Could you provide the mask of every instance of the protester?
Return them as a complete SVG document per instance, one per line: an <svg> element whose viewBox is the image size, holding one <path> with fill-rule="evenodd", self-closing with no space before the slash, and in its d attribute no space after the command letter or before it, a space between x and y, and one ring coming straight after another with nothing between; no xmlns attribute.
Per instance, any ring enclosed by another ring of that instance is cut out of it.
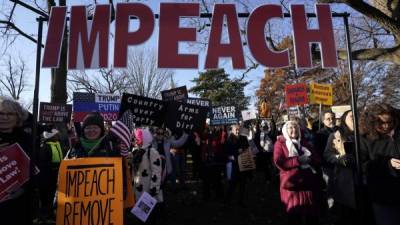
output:
<svg viewBox="0 0 400 225"><path fill-rule="evenodd" d="M172 187L176 189L176 180L178 179L180 187L185 189L186 187L185 183L186 181L186 153L185 146L171 146L170 150L171 156L172 167L173 169L170 178L172 183ZM185 133L181 130L174 130L174 134L172 136L171 134L172 141L180 139Z"/></svg>
<svg viewBox="0 0 400 225"><path fill-rule="evenodd" d="M120 156L120 153L116 147L115 139L114 141L111 135L105 135L104 121L102 117L99 113L90 113L84 118L82 126L82 136L80 136L77 142L73 144L72 148L68 152L66 157L69 159L87 157L113 157Z"/></svg>
<svg viewBox="0 0 400 225"><path fill-rule="evenodd" d="M28 113L15 101L0 95L0 149L16 143L18 143L28 156L32 156L32 137L23 131L21 127ZM31 190L29 182L16 190L12 190L9 194L8 199L0 203L0 223L5 225L12 224L32 224L32 217L31 213L32 211ZM31 175L33 174L31 166Z"/></svg>
<svg viewBox="0 0 400 225"><path fill-rule="evenodd" d="M325 150L328 139L331 134L337 130L335 113L330 110L326 111L324 111L321 116L321 119L323 123L323 128L319 129L315 136L314 142L314 146L315 150L319 152L320 155L323 155L324 150Z"/></svg>
<svg viewBox="0 0 400 225"><path fill-rule="evenodd" d="M264 173L264 177L267 182L268 183L272 181L273 169L272 164L273 148L274 144L272 138L273 128L268 126L267 120L266 122L265 120L261 122L260 127L258 125L256 128L255 138L255 142L258 147L260 150L258 154L257 155L257 168L263 172Z"/></svg>
<svg viewBox="0 0 400 225"><path fill-rule="evenodd" d="M166 177L170 176L173 172L173 166L170 152L171 148L181 148L186 142L188 138L188 134L184 133L177 139L169 134L169 131L166 130L161 128L157 128L154 134L154 140L153 146L159 153L161 158L165 160L165 171L162 175L162 181L164 182L166 178Z"/></svg>
<svg viewBox="0 0 400 225"><path fill-rule="evenodd" d="M55 217L53 213L53 206L52 208L55 192L56 192L59 167L65 153L60 143L59 132L57 129L52 129L50 132L46 131L43 132L42 138L40 146L38 161L38 165L40 172L38 175L38 184L40 197L41 207L40 219L48 223L54 221Z"/></svg>
<svg viewBox="0 0 400 225"><path fill-rule="evenodd" d="M321 210L322 200L322 195L321 191L323 187L323 183L320 170L321 158L309 145L306 141L302 139L298 123L294 121L287 121L282 128L282 136L279 136L274 147L274 162L280 171L280 192L281 200L286 209L289 225L296 224L302 224L303 219L306 225L318 224L318 216Z"/></svg>
<svg viewBox="0 0 400 225"><path fill-rule="evenodd" d="M249 145L247 137L240 135L240 125L231 125L231 132L226 142L225 146L225 150L228 156L228 162L231 162L232 167L226 196L226 202L229 203L231 202L233 194L237 186L239 187L239 199L238 204L245 207L246 186L247 180L252 177L251 171L247 171L241 172L239 169L238 159L239 155L247 151L248 151Z"/></svg>
<svg viewBox="0 0 400 225"><path fill-rule="evenodd" d="M392 225L399 224L400 216L400 133L398 116L395 109L389 105L385 104L372 104L367 111L367 137L371 142L369 150L363 154L363 165L366 176L370 199L371 199L377 225Z"/></svg>
<svg viewBox="0 0 400 225"><path fill-rule="evenodd" d="M135 130L135 135L137 147L133 151L132 161L133 169L133 186L135 193L136 199L139 199L144 192L146 192L156 199L158 203L156 206L158 209L160 204L164 201L163 196L163 192L161 188L162 168L162 163L160 155L156 149L152 147L153 136L152 135L148 128L139 128ZM150 224L155 221L159 210L155 209L155 211L151 213L151 218L145 224Z"/></svg>
<svg viewBox="0 0 400 225"><path fill-rule="evenodd" d="M226 161L226 156L223 150L224 139L225 139L223 130L215 128L210 132L206 128L200 140L197 141L200 146L201 152L201 178L203 182L203 200L209 200L212 194L212 190L215 190L215 195L216 199L222 200L223 196L222 173L225 167Z"/></svg>
<svg viewBox="0 0 400 225"><path fill-rule="evenodd" d="M354 135L353 131L354 127L352 111L350 110L343 114L340 120L340 125L337 131L331 134L328 139L326 148L324 152L324 158L326 162L333 165L333 174L328 183L328 195L333 197L333 206L332 210L334 215L334 224L357 224L357 211L355 187L361 185L356 183L356 177L355 156L353 151L354 147Z"/></svg>

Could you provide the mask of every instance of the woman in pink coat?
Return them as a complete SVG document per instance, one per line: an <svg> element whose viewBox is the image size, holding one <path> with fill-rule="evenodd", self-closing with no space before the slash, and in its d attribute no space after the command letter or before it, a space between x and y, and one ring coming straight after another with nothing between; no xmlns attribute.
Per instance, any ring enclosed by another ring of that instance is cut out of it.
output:
<svg viewBox="0 0 400 225"><path fill-rule="evenodd" d="M289 121L282 127L282 135L278 137L274 147L274 162L280 172L280 194L282 203L285 205L289 225L305 224L310 225L318 224L318 216L321 212L322 206L322 194L323 184L322 175L320 167L321 159L310 147L305 141L301 140L300 128L297 122L293 121Z"/></svg>

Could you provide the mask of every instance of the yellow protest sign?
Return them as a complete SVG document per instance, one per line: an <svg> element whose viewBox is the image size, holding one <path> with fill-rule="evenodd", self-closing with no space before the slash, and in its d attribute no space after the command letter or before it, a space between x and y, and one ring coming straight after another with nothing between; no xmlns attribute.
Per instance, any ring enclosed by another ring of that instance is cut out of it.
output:
<svg viewBox="0 0 400 225"><path fill-rule="evenodd" d="M333 89L331 85L327 84L320 84L312 82L310 84L310 103L313 104L332 105L333 105Z"/></svg>
<svg viewBox="0 0 400 225"><path fill-rule="evenodd" d="M85 158L70 160L66 160L62 161L59 171L59 181L57 193L57 225L81 225L104 224L123 225L123 192L122 159L117 157L115 158Z"/></svg>

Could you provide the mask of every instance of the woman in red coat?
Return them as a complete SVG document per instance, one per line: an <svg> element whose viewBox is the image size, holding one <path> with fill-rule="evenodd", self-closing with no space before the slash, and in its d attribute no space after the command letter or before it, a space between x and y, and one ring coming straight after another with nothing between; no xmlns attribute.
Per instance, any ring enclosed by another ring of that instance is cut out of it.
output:
<svg viewBox="0 0 400 225"><path fill-rule="evenodd" d="M322 208L322 191L323 185L322 174L320 168L321 158L310 147L305 141L301 140L300 128L297 122L293 121L289 121L282 127L282 135L278 137L274 147L274 162L280 172L280 189L281 201L285 206L289 225L300 224L303 222L308 225L318 224L318 216Z"/></svg>

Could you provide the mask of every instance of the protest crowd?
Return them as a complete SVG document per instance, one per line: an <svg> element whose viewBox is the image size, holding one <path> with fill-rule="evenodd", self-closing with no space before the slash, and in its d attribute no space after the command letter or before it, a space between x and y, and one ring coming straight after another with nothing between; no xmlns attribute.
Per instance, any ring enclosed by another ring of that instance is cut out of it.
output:
<svg viewBox="0 0 400 225"><path fill-rule="evenodd" d="M86 213L92 213L86 224L111 224L111 206L113 198L108 199L105 211L110 210L105 222L103 218L93 220L93 210L96 200L79 210L76 204L65 204L62 213L58 212L60 205L61 177L67 176L67 195L79 195L79 182L85 183L84 194L88 193L86 183L92 182L91 192L103 192L105 188L101 182L104 171L100 172L95 185L100 185L93 189L96 172L91 181L79 176L73 178L70 170L63 174L59 165L65 162L85 158L121 158L122 173L107 173L107 182L121 181L106 190L122 186L123 206L120 213L124 224L168 224L169 219L165 206L175 193L188 188L189 179L199 181L202 192L199 196L202 201L221 201L221 207L235 205L246 208L248 188L256 170L262 174L263 182L272 183L276 177L279 181L272 184L279 186L280 197L287 224L363 224L394 225L400 222L400 141L399 112L388 104L372 104L360 111L360 120L356 122L360 129L359 157L355 151L354 125L352 111L348 109L337 121L334 111L324 111L320 116L321 128L304 117L293 117L278 123L273 119L255 119L220 125L213 125L205 121L196 129L181 129L162 126L138 125L133 121L138 122L132 114L134 105L122 112L117 122L105 122L100 113L94 112L87 113L80 122L69 121L64 124L43 123L38 125L37 150L33 152L32 122L28 112L16 102L0 96L0 147L6 149L15 143L33 160L26 164L30 179L21 185L2 192L0 206L1 224L55 224L57 214L62 214L60 224L77 224L86 218ZM134 206L146 214L145 219L130 212ZM156 204L150 206L139 199L145 195ZM13 175L2 177L3 183ZM357 171L357 160L359 160L361 171ZM100 211L104 202L97 202ZM7 164L0 172L7 172ZM69 183L74 178L76 187ZM2 155L1 162L8 161ZM185 110L181 104L177 109Z"/></svg>

